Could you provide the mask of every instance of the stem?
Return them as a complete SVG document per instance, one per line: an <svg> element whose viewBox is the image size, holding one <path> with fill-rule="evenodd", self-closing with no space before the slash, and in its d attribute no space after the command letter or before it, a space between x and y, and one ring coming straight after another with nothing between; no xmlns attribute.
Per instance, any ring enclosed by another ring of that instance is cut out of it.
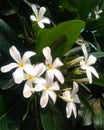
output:
<svg viewBox="0 0 104 130"><path fill-rule="evenodd" d="M54 28L55 26L56 28L56 25L51 19L51 22Z"/></svg>
<svg viewBox="0 0 104 130"><path fill-rule="evenodd" d="M38 107L37 95L35 95L35 98L33 104L34 109L33 110L36 112L34 113L35 123L36 123L36 130L41 130L41 128L40 128L40 121L39 120L40 119L40 112L39 112L39 108ZM34 109L35 109L35 110Z"/></svg>
<svg viewBox="0 0 104 130"><path fill-rule="evenodd" d="M69 56L83 49L81 47L77 47L75 48L74 48L67 52L64 56Z"/></svg>
<svg viewBox="0 0 104 130"><path fill-rule="evenodd" d="M98 43L94 34L92 34L95 41L96 46L98 51L102 51L101 50L99 43Z"/></svg>

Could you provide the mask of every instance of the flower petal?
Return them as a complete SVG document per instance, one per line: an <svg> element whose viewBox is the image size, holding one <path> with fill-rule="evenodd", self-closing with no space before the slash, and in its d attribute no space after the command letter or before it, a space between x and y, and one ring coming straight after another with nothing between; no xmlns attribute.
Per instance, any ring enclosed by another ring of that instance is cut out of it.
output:
<svg viewBox="0 0 104 130"><path fill-rule="evenodd" d="M53 69L53 72L56 77L60 82L61 83L63 84L64 82L64 77L61 72L57 69Z"/></svg>
<svg viewBox="0 0 104 130"><path fill-rule="evenodd" d="M59 85L58 85L57 81L55 82L53 82L53 85L52 83L49 89L51 90L55 90L56 91L60 89Z"/></svg>
<svg viewBox="0 0 104 130"><path fill-rule="evenodd" d="M51 84L53 82L54 76L53 71L49 70L46 72L46 79L49 84Z"/></svg>
<svg viewBox="0 0 104 130"><path fill-rule="evenodd" d="M75 103L80 103L80 100L77 94L73 97Z"/></svg>
<svg viewBox="0 0 104 130"><path fill-rule="evenodd" d="M86 72L90 85L92 82L92 76L90 71L88 67L86 70Z"/></svg>
<svg viewBox="0 0 104 130"><path fill-rule="evenodd" d="M35 55L36 55L36 53L32 51L28 51L24 53L22 60L25 62L31 57Z"/></svg>
<svg viewBox="0 0 104 130"><path fill-rule="evenodd" d="M18 64L16 63L11 63L2 67L1 68L1 72L5 73L13 69L14 68L18 67Z"/></svg>
<svg viewBox="0 0 104 130"><path fill-rule="evenodd" d="M40 28L43 28L41 29L45 28L44 23L43 24L40 20L39 22L37 22Z"/></svg>
<svg viewBox="0 0 104 130"><path fill-rule="evenodd" d="M74 103L70 103L70 106L73 112L75 119L77 116L77 112L76 105Z"/></svg>
<svg viewBox="0 0 104 130"><path fill-rule="evenodd" d="M80 63L80 65L81 69L86 70L87 66L85 65L85 61L83 59Z"/></svg>
<svg viewBox="0 0 104 130"><path fill-rule="evenodd" d="M87 60L88 56L88 54L85 44L82 44L82 50L84 54L85 60Z"/></svg>
<svg viewBox="0 0 104 130"><path fill-rule="evenodd" d="M90 66L88 67L91 73L93 73L94 76L98 78L99 78L99 76L97 72L94 67Z"/></svg>
<svg viewBox="0 0 104 130"><path fill-rule="evenodd" d="M35 21L37 21L36 17L34 15L30 15L30 20Z"/></svg>
<svg viewBox="0 0 104 130"><path fill-rule="evenodd" d="M15 72L12 74L14 79L15 83L20 84L24 79L25 81L25 78L23 70L21 68L17 68Z"/></svg>
<svg viewBox="0 0 104 130"><path fill-rule="evenodd" d="M40 101L40 104L42 108L46 107L46 106L48 102L48 97L49 99L48 94L46 91L43 91Z"/></svg>
<svg viewBox="0 0 104 130"><path fill-rule="evenodd" d="M39 11L39 18L42 18L44 15L46 11L46 8L45 7L41 7Z"/></svg>
<svg viewBox="0 0 104 130"><path fill-rule="evenodd" d="M96 19L99 19L100 17L97 13L96 15Z"/></svg>
<svg viewBox="0 0 104 130"><path fill-rule="evenodd" d="M25 84L23 91L23 95L25 98L29 98L32 94L31 88L32 84L33 83L28 83L28 80Z"/></svg>
<svg viewBox="0 0 104 130"><path fill-rule="evenodd" d="M34 13L37 18L39 16L37 8L35 4L34 4L31 6Z"/></svg>
<svg viewBox="0 0 104 130"><path fill-rule="evenodd" d="M34 68L35 76L39 77L40 76L45 72L46 68L46 66L42 63L40 63L34 66Z"/></svg>
<svg viewBox="0 0 104 130"><path fill-rule="evenodd" d="M33 79L33 82L36 84L45 84L46 82L46 80L45 79L41 77L37 78L35 76L35 83Z"/></svg>
<svg viewBox="0 0 104 130"><path fill-rule="evenodd" d="M44 19L41 19L42 24L43 23L50 24L50 19L46 17L42 18Z"/></svg>
<svg viewBox="0 0 104 130"><path fill-rule="evenodd" d="M63 92L63 94L62 99L67 102L69 102L71 97L70 95L71 95L70 91L67 91Z"/></svg>
<svg viewBox="0 0 104 130"><path fill-rule="evenodd" d="M54 68L57 68L63 65L63 64L60 60L59 58L56 58L53 63Z"/></svg>
<svg viewBox="0 0 104 130"><path fill-rule="evenodd" d="M46 73L46 74L45 78L47 83L49 84L47 85L51 85L53 82L54 78L53 74L51 75L50 73Z"/></svg>
<svg viewBox="0 0 104 130"><path fill-rule="evenodd" d="M32 76L35 75L34 67L30 64L26 64L23 69L24 69L26 73L32 75Z"/></svg>
<svg viewBox="0 0 104 130"><path fill-rule="evenodd" d="M73 104L69 102L68 102L66 106L66 110L67 118L70 118L72 111L72 106Z"/></svg>
<svg viewBox="0 0 104 130"><path fill-rule="evenodd" d="M89 66L95 63L97 59L95 56L92 55L91 54L87 60L87 65Z"/></svg>
<svg viewBox="0 0 104 130"><path fill-rule="evenodd" d="M15 48L17 47L13 46L9 49L10 54L12 57L17 63L21 61L21 57L20 52Z"/></svg>
<svg viewBox="0 0 104 130"><path fill-rule="evenodd" d="M100 10L98 12L99 14L103 12L104 11Z"/></svg>
<svg viewBox="0 0 104 130"><path fill-rule="evenodd" d="M73 113L76 119L77 114L76 105L74 103L70 102L70 104L68 101L66 108L67 118L71 118L70 117L72 113L73 110Z"/></svg>
<svg viewBox="0 0 104 130"><path fill-rule="evenodd" d="M55 105L56 100L56 96L57 97L54 91L50 91L49 89L48 93L52 100Z"/></svg>
<svg viewBox="0 0 104 130"><path fill-rule="evenodd" d="M45 47L44 49L43 47L43 55L45 56L46 60L46 65L48 65L52 64L52 60L51 51L49 47Z"/></svg>
<svg viewBox="0 0 104 130"><path fill-rule="evenodd" d="M44 90L45 90L45 86L41 84L37 84L35 87L35 91L38 92Z"/></svg>
<svg viewBox="0 0 104 130"><path fill-rule="evenodd" d="M71 93L71 98L73 98L78 91L79 86L77 85L79 84L74 81L73 84L73 89Z"/></svg>

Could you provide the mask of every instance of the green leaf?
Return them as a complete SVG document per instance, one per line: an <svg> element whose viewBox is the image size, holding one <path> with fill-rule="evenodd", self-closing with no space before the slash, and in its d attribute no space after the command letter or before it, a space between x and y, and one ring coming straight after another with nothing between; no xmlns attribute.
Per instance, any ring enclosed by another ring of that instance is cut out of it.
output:
<svg viewBox="0 0 104 130"><path fill-rule="evenodd" d="M93 55L98 58L104 57L104 52L93 52L89 54Z"/></svg>
<svg viewBox="0 0 104 130"><path fill-rule="evenodd" d="M21 88L19 87L14 89L13 88L8 90L9 91L5 91L0 97L0 129L3 130L10 130L19 128L19 127L21 124L24 116L26 112L27 104L27 103L26 99L24 99L21 92L22 92Z"/></svg>
<svg viewBox="0 0 104 130"><path fill-rule="evenodd" d="M67 0L58 0L58 4L62 6L68 10L70 11L77 12L77 9L69 4L72 3ZM75 1L74 2L75 4Z"/></svg>
<svg viewBox="0 0 104 130"><path fill-rule="evenodd" d="M56 115L50 110L48 109L50 108L42 110L41 114L41 118L44 130L59 130L56 128L58 127L59 129L60 130L62 130L62 128L59 124L57 124L57 118L56 120L57 115ZM61 127L59 127L56 125L58 125Z"/></svg>
<svg viewBox="0 0 104 130"><path fill-rule="evenodd" d="M7 121L9 120L5 117L1 119L2 114L4 114L5 110L4 103L1 95L0 98L0 129L3 130L9 130Z"/></svg>
<svg viewBox="0 0 104 130"><path fill-rule="evenodd" d="M5 118L1 120L0 118L0 129L3 130L10 130L8 126L8 121L6 118Z"/></svg>
<svg viewBox="0 0 104 130"><path fill-rule="evenodd" d="M79 122L83 125L88 126L92 124L92 114L90 110L84 105L82 105L79 110L78 112L79 120L80 118Z"/></svg>
<svg viewBox="0 0 104 130"><path fill-rule="evenodd" d="M100 74L99 77L99 79L95 78L94 77L93 84L97 85L102 86L104 87L104 74Z"/></svg>
<svg viewBox="0 0 104 130"><path fill-rule="evenodd" d="M12 15L16 13L15 12L13 9L7 9L0 11L0 13L6 16Z"/></svg>
<svg viewBox="0 0 104 130"><path fill-rule="evenodd" d="M14 79L10 79L8 80L4 80L0 81L0 87L3 91L4 90L8 89L14 86L15 84L13 80Z"/></svg>
<svg viewBox="0 0 104 130"><path fill-rule="evenodd" d="M50 29L45 29L39 32L37 38L37 43L35 49L35 50L38 54L36 55L39 56L43 48L47 46L51 46L53 50L53 52L55 56L59 56L59 55L61 56L65 54L72 46L73 44L79 36L81 31L84 27L85 25L84 21L78 20L72 20L70 21L69 21L61 23L55 27L54 27Z"/></svg>
<svg viewBox="0 0 104 130"><path fill-rule="evenodd" d="M1 33L9 43L9 44L13 44L16 45L20 44L20 42L16 34L15 33L7 23L1 19L0 20L0 31Z"/></svg>
<svg viewBox="0 0 104 130"><path fill-rule="evenodd" d="M41 118L44 130L62 130L69 129L70 126L70 130L73 130L72 122L69 121L71 120L67 120L66 115L64 115L61 113L60 112L58 108L56 111L56 107L54 111L53 106L51 110L48 106L48 108L42 109L41 112ZM62 108L61 110L63 110Z"/></svg>
<svg viewBox="0 0 104 130"><path fill-rule="evenodd" d="M92 18L87 20L86 23L86 30L94 31L97 30L104 30L104 17L100 17L102 18L95 20L97 19Z"/></svg>
<svg viewBox="0 0 104 130"><path fill-rule="evenodd" d="M101 106L100 101L100 99L99 99L95 100L95 102L93 103L94 113L93 118L93 122L95 129L96 130L103 130L104 128L104 121L103 123L104 119L104 111Z"/></svg>
<svg viewBox="0 0 104 130"><path fill-rule="evenodd" d="M9 44L3 35L0 33L0 51L2 54L2 55L7 57L10 58L9 51L10 45Z"/></svg>
<svg viewBox="0 0 104 130"><path fill-rule="evenodd" d="M97 6L104 0L92 0L89 6L90 11L91 10L94 10L96 7Z"/></svg>
<svg viewBox="0 0 104 130"><path fill-rule="evenodd" d="M83 91L82 87L80 87L79 96L82 103L86 108L87 109L88 109L92 114L93 110L90 104L91 104L91 101L89 100L87 100L89 99L85 97L89 97L89 93L86 93L86 92L85 88Z"/></svg>
<svg viewBox="0 0 104 130"><path fill-rule="evenodd" d="M89 11L89 7L91 0L88 0L84 1L84 2L83 4L83 0L79 0L78 7L78 9L81 19L86 19L84 18L88 17L88 14L90 10Z"/></svg>

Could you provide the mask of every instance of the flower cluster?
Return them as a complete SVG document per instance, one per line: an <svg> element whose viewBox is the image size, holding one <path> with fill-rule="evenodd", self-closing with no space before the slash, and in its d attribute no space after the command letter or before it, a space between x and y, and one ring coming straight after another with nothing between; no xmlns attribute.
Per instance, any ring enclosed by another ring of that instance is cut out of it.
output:
<svg viewBox="0 0 104 130"><path fill-rule="evenodd" d="M15 83L18 84L22 83L24 80L24 84L23 95L25 98L29 98L30 96L36 92L40 92L42 93L40 99L40 105L43 109L48 103L49 99L51 99L55 105L57 97L58 96L66 102L67 102L66 109L67 118L69 118L70 117L72 112L73 112L75 119L77 115L76 103L80 103L80 100L77 94L79 86L78 83L73 80L73 89L70 90L69 88L63 89L64 90L60 91L61 88L60 85L62 85L65 83L65 79L60 69L59 68L64 65L58 57L54 60L53 59L51 53L51 49L48 47L43 48L43 50L42 50L45 60L45 62L34 64L32 64L30 59L31 57L36 55L36 53L32 51L28 51L24 53L22 57L21 57L20 53L16 48L15 46L12 46L9 50L11 56L14 60L15 62L9 64L2 67L1 68L1 72L5 73L11 71L13 68L14 72L12 74L13 78ZM96 61L97 60L95 56L91 55L88 58L88 53L85 44L82 44L81 46L84 54L84 56L78 58L73 62L79 62L80 66L80 68L86 72L89 83L92 83L92 74L99 78L98 74L94 67L90 66L93 65ZM62 92L61 95L57 93L55 92L58 91Z"/></svg>
<svg viewBox="0 0 104 130"><path fill-rule="evenodd" d="M20 52L14 47L16 46L12 46L9 51L11 56L11 57L16 61L5 66L1 67L1 71L5 73L15 68L16 68L12 75L14 75L13 76L15 83L19 84L24 81L26 81L24 86L23 93L24 97L29 98L32 94L33 93L39 91L43 91L43 93L40 101L41 107L45 107L47 105L49 97L53 100L54 104L56 100L56 95L54 91L56 91L60 89L59 85L57 81L54 81L54 77L56 77L59 81L59 82L63 84L64 82L64 78L62 74L58 69L59 67L63 65L59 58L56 58L52 64L52 60L51 51L49 47L44 48L43 51L43 55L44 55L46 59L45 61L45 65L44 63L40 63L32 65L30 59L30 57L34 56L37 53L30 51L28 51L24 53L23 57L21 57ZM42 74L46 72L45 77L44 79L42 76Z"/></svg>

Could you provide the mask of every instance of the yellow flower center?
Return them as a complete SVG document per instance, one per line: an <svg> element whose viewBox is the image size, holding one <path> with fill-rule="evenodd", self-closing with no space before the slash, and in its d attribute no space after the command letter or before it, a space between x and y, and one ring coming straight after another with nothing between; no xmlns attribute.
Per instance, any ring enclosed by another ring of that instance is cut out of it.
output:
<svg viewBox="0 0 104 130"><path fill-rule="evenodd" d="M48 67L48 70L52 70L53 68L52 64L51 66L50 64Z"/></svg>
<svg viewBox="0 0 104 130"><path fill-rule="evenodd" d="M46 90L49 90L49 85L47 85L46 88Z"/></svg>
<svg viewBox="0 0 104 130"><path fill-rule="evenodd" d="M87 66L89 66L87 61L85 61L85 66L89 67Z"/></svg>
<svg viewBox="0 0 104 130"><path fill-rule="evenodd" d="M23 64L25 63L21 61L20 63L19 61L19 68L23 68L25 64Z"/></svg>
<svg viewBox="0 0 104 130"><path fill-rule="evenodd" d="M39 21L40 23L41 19L39 17L36 19L38 23Z"/></svg>
<svg viewBox="0 0 104 130"><path fill-rule="evenodd" d="M73 98L70 98L69 101L72 102L73 102Z"/></svg>
<svg viewBox="0 0 104 130"><path fill-rule="evenodd" d="M33 76L32 75L28 75L27 78L27 79L31 81L33 78Z"/></svg>

